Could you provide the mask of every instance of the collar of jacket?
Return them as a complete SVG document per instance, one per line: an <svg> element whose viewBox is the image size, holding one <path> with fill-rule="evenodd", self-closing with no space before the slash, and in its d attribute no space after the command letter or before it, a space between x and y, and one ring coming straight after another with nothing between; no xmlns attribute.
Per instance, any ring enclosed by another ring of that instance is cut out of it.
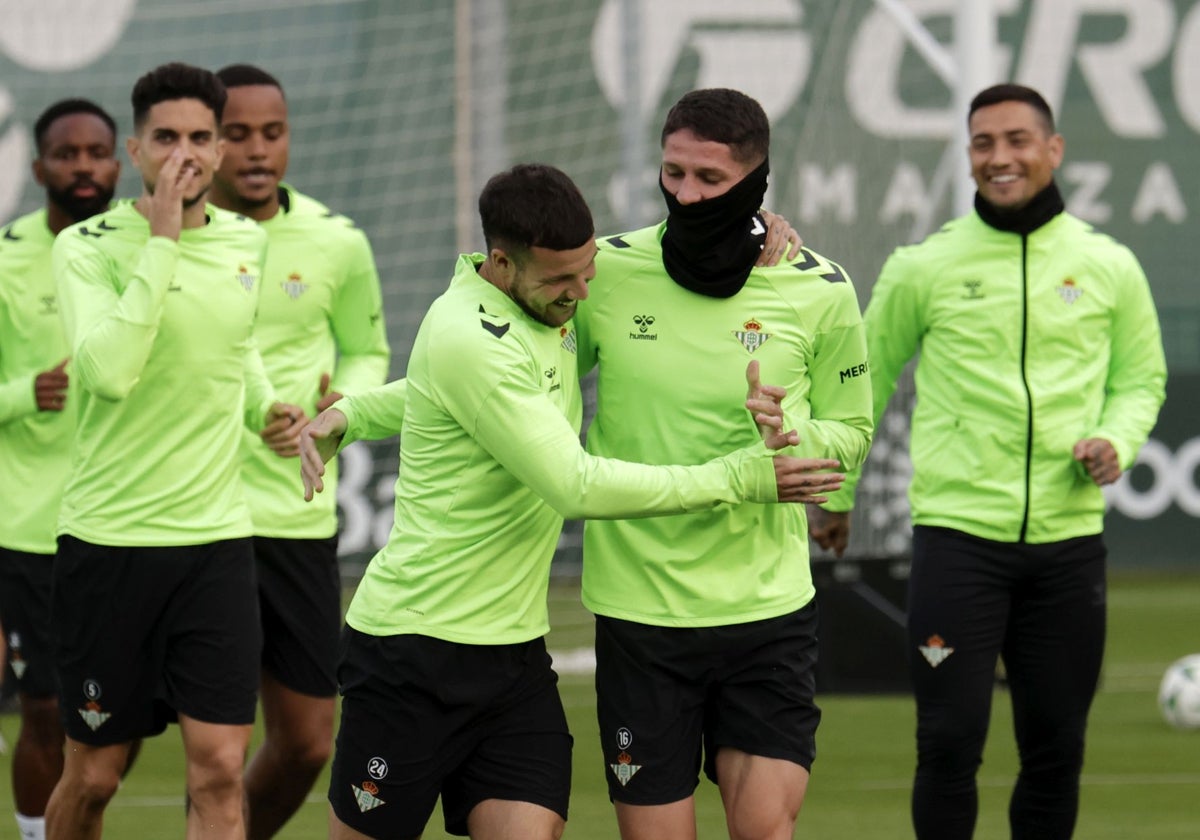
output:
<svg viewBox="0 0 1200 840"><path fill-rule="evenodd" d="M1026 235L1036 230L1064 211L1065 207L1064 202L1055 182L1051 181L1049 185L1039 193L1025 206L1014 211L1001 211L983 199L977 191L974 201L975 210L985 223L998 230Z"/></svg>

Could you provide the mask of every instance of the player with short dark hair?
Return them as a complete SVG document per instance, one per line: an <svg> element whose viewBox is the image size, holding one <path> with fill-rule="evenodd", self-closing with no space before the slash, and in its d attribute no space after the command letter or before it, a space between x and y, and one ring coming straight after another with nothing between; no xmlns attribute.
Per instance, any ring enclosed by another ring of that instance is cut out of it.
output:
<svg viewBox="0 0 1200 840"><path fill-rule="evenodd" d="M545 165L521 165L492 177L479 199L489 253L460 255L450 287L431 307L417 335L406 379L348 398L319 415L302 434L302 460L308 492L322 489L320 473L339 441L393 435L403 422L395 523L387 544L371 561L349 609L339 676L344 701L330 788L333 838L418 837L441 794L447 829L451 834L541 840L560 836L567 815L572 745L543 638L548 629L546 600L550 564L565 517L638 517L709 508L725 504L805 500L841 485L832 461L775 457L761 441L694 467L650 466L588 456L579 445L582 402L575 366L577 336L570 320L587 293L596 253L590 214L577 188L563 172ZM745 418L751 430L764 421L769 445L778 448L796 439L782 433L773 401L781 395L754 382Z"/></svg>
<svg viewBox="0 0 1200 840"><path fill-rule="evenodd" d="M228 92L220 131L226 148L213 183L212 204L256 220L268 235L268 248L254 333L266 372L279 398L314 416L343 396L382 384L387 378L389 354L374 256L366 236L353 222L284 182L290 150L288 108L280 81L259 67L236 63L216 72ZM295 461L278 457L278 451L295 452L295 433L303 426L286 418L261 434L276 444L274 453L255 432L245 430L242 473L254 528L254 544L264 642L260 686L265 738L245 770L249 840L264 840L276 834L304 801L332 750L336 691L336 649L341 622L341 581L338 567L336 494L328 493L306 506Z"/></svg>
<svg viewBox="0 0 1200 840"><path fill-rule="evenodd" d="M1008 809L1013 837L1070 838L1076 822L1087 718L1100 673L1106 628L1103 487L1117 480L1146 440L1164 400L1166 369L1157 315L1145 275L1132 251L1066 212L1054 178L1066 145L1041 94L1024 86L1003 83L980 92L970 104L968 153L977 190L974 209L918 244L898 248L885 262L866 311L875 417L881 417L905 365L920 351L914 379L918 396L911 427L913 551L908 608L909 667L917 703L917 761L911 814L917 838L970 839L978 812L976 777L986 741L998 658L1004 659L1021 767ZM813 511L813 537L840 554L848 541L853 484L829 502L830 512Z"/></svg>
<svg viewBox="0 0 1200 840"><path fill-rule="evenodd" d="M796 454L853 467L865 458L872 434L866 364L866 343L855 291L841 266L806 248L798 260L767 268L757 264L766 228L760 210L767 184L770 123L758 102L737 90L711 89L689 92L669 111L663 132L660 185L669 213L662 224L601 240L595 279L577 314L580 376L598 365L598 412L588 432L587 448L594 456L652 463L699 463L756 438L755 428L729 400L747 360L760 364L763 378L787 388L782 411L799 430ZM597 706L605 773L624 839L695 837L694 797L701 767L720 788L731 836L741 838L790 837L806 791L820 713L814 701L817 620L803 512L793 507L748 504L704 509L673 517L588 522L585 526L582 600L596 614Z"/></svg>
<svg viewBox="0 0 1200 840"><path fill-rule="evenodd" d="M45 805L62 771L64 734L59 718L51 648L50 593L58 507L70 467L70 447L75 428L76 402L70 391L69 350L64 336L51 263L51 250L55 237L65 228L109 207L121 167L115 156L116 125L97 103L74 97L51 104L35 121L33 175L46 192L46 206L9 223L0 235L0 475L0 509L5 511L5 525L0 531L0 616L8 635L7 686L14 687L20 698L21 724L12 755L13 798L20 837L27 840L43 839Z"/></svg>
<svg viewBox="0 0 1200 840"><path fill-rule="evenodd" d="M238 446L244 424L257 428L300 409L275 401L252 337L266 236L253 222L204 204L221 152L217 118L225 96L219 81L201 69L171 63L139 78L133 96L137 129L125 146L143 181L142 195L62 231L53 247L53 267L73 370L72 393L78 404L78 424L58 520L51 606L56 674L67 747L64 770L46 808L49 839L98 838L132 743L178 719L187 758L188 837L231 837L243 835L241 771L254 714L260 641L249 516L239 474Z"/></svg>

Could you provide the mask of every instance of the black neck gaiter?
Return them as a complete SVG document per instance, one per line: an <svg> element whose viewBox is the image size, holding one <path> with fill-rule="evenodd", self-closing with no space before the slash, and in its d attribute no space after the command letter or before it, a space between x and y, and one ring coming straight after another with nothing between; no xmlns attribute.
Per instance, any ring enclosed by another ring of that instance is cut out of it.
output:
<svg viewBox="0 0 1200 840"><path fill-rule="evenodd" d="M665 269L678 284L695 293L718 298L730 298L743 287L759 255L766 231L761 219L756 234L753 221L762 205L767 186L768 160L764 162L723 195L684 206L660 184L668 210L665 232L662 239L662 256Z"/></svg>
<svg viewBox="0 0 1200 840"><path fill-rule="evenodd" d="M1064 202L1055 182L1051 181L1049 185L1035 196L1024 207L1011 211L1000 210L983 199L977 191L974 201L975 209L984 222L995 229L1025 235L1029 234L1051 220L1065 209Z"/></svg>

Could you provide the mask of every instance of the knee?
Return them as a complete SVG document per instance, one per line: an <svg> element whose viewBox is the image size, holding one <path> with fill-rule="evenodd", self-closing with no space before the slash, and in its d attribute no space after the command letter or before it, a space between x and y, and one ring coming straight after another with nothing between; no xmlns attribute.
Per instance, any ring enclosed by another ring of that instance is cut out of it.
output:
<svg viewBox="0 0 1200 840"><path fill-rule="evenodd" d="M278 732L269 740L274 742L271 746L277 753L281 761L294 771L318 773L328 762L332 753L332 733L307 731Z"/></svg>
<svg viewBox="0 0 1200 840"><path fill-rule="evenodd" d="M240 744L229 744L210 747L205 750L188 754L187 761L188 792L194 800L221 799L228 797L241 797L242 769L244 754Z"/></svg>
<svg viewBox="0 0 1200 840"><path fill-rule="evenodd" d="M85 809L92 811L102 811L118 790L121 775L108 765L97 762L88 762L70 769L70 772L64 772L64 776L59 785L67 795L73 796L76 800L82 803Z"/></svg>

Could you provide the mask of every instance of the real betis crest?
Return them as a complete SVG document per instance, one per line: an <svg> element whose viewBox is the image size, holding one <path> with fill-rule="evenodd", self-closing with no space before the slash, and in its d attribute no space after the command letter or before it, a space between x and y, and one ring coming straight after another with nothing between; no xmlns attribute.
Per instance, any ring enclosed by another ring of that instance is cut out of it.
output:
<svg viewBox="0 0 1200 840"><path fill-rule="evenodd" d="M744 323L742 330L733 330L733 335L748 352L752 354L771 338L772 334L762 332L762 324L752 317Z"/></svg>
<svg viewBox="0 0 1200 840"><path fill-rule="evenodd" d="M307 289L308 285L302 282L301 275L297 272L293 272L288 276L287 280L280 284L285 293L293 300L297 300Z"/></svg>
<svg viewBox="0 0 1200 840"><path fill-rule="evenodd" d="M93 701L89 701L84 707L77 710L86 724L94 731L95 731L111 717L110 713L103 712L99 704Z"/></svg>
<svg viewBox="0 0 1200 840"><path fill-rule="evenodd" d="M1076 281L1072 278L1066 278L1057 290L1059 294L1067 305L1072 304L1082 296L1083 290L1077 286Z"/></svg>
<svg viewBox="0 0 1200 840"><path fill-rule="evenodd" d="M632 763L632 758L627 752L621 752L618 756L617 763L610 765L611 768L616 778L623 787L626 786L636 773L641 769L641 765L636 765Z"/></svg>
<svg viewBox="0 0 1200 840"><path fill-rule="evenodd" d="M239 265L238 272L236 276L238 280L247 292L252 291L256 276L250 273L244 265Z"/></svg>
<svg viewBox="0 0 1200 840"><path fill-rule="evenodd" d="M351 786L355 796L355 802L363 813L386 804L384 800L379 799L376 794L379 792L378 786L370 781L364 781L361 787L353 784Z"/></svg>
<svg viewBox="0 0 1200 840"><path fill-rule="evenodd" d="M576 333L574 329L569 329L565 326L560 327L561 346L569 352L573 354L577 353L577 346Z"/></svg>

